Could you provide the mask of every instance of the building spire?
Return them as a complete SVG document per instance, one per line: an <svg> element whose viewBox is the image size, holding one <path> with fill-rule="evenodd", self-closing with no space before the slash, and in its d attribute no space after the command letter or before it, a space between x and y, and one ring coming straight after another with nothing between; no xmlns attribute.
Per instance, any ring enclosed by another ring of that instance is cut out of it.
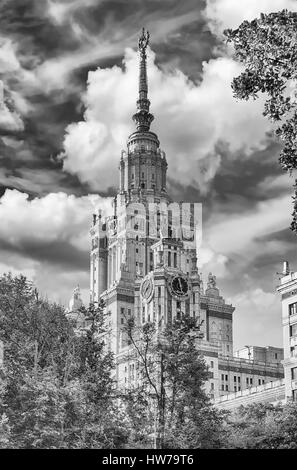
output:
<svg viewBox="0 0 297 470"><path fill-rule="evenodd" d="M148 31L143 28L142 33L139 39L138 44L140 55L139 83L139 97L137 101L137 112L133 115L133 119L136 124L137 130L141 132L145 132L149 131L151 122L153 121L154 117L153 115L149 113L150 102L148 98L148 86L146 57L146 50L148 46L150 36Z"/></svg>

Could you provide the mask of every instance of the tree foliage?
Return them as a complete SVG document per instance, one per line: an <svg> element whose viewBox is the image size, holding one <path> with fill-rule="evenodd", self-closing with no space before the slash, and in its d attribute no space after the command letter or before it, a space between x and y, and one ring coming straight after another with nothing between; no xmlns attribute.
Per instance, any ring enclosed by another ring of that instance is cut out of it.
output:
<svg viewBox="0 0 297 470"><path fill-rule="evenodd" d="M225 447L232 448L257 449L297 449L297 403L289 403L285 405L275 405L262 403L239 407L226 421L225 430Z"/></svg>
<svg viewBox="0 0 297 470"><path fill-rule="evenodd" d="M128 439L122 410L113 396L115 388L112 376L114 364L112 354L106 349L104 339L106 331L102 305L97 307L90 305L85 314L88 319L88 327L77 335L67 320L63 308L57 305L41 299L33 285L23 276L13 278L10 274L0 277L0 339L4 345L4 362L1 372L0 407L0 446L16 448L87 448L116 447L121 445Z"/></svg>
<svg viewBox="0 0 297 470"><path fill-rule="evenodd" d="M283 141L283 146L279 160L282 168L290 173L297 168L297 13L284 10L279 12L267 14L261 14L260 18L250 21L244 21L238 28L233 30L229 29L224 32L228 42L233 43L235 50L235 58L243 64L246 69L238 77L234 78L231 86L236 98L247 100L251 97L256 99L259 93L264 93L267 97L263 114L277 124L276 135ZM297 233L296 216L297 212L295 192L293 218L291 229Z"/></svg>
<svg viewBox="0 0 297 470"><path fill-rule="evenodd" d="M141 398L141 407L142 425L147 422L147 433L156 437L156 446L163 448L187 448L212 447L218 436L217 432L221 423L221 416L211 405L203 387L210 374L197 346L197 335L199 335L199 326L194 318L184 315L181 319L176 319L162 330L157 331L155 323L147 323L141 326L135 326L133 318L128 323L128 334L135 351L135 358L138 364L138 376L140 380L140 386L131 389L131 393ZM137 422L134 429L142 429Z"/></svg>

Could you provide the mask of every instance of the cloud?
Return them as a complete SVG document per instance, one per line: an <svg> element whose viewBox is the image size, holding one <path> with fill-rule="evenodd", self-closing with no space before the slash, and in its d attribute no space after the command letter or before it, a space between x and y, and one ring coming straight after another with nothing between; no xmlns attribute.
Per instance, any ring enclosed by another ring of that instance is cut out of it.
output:
<svg viewBox="0 0 297 470"><path fill-rule="evenodd" d="M210 231L207 234L207 239L209 244L215 251L219 251L224 254L237 253L242 253L248 255L255 248L255 244L259 238L289 226L291 213L290 196L286 195L278 198L258 202L254 208L242 214L238 213L228 217L222 214L211 217L208 223Z"/></svg>
<svg viewBox="0 0 297 470"><path fill-rule="evenodd" d="M27 240L32 244L37 243L66 242L79 249L87 251L89 247L88 230L90 226L92 213L99 205L104 210L110 209L110 198L102 198L97 195L90 195L81 197L77 197L63 193L51 193L41 198L37 198L30 200L27 194L14 190L6 190L0 201L0 239L5 241L16 247L21 247Z"/></svg>
<svg viewBox="0 0 297 470"><path fill-rule="evenodd" d="M205 189L220 167L220 155L218 151L218 143L223 141L227 144L230 155L239 151L244 155L248 155L256 149L264 149L267 142L266 133L270 128L270 124L261 114L262 102L235 102L230 85L232 78L240 73L242 67L229 58L220 58L203 63L203 72L201 84L197 85L179 70L172 72L162 70L156 66L154 53L150 51L148 61L149 93L155 118L152 128L159 136L162 146L166 152L169 165L169 177L188 184L200 184L201 189ZM78 175L81 181L89 183L94 190L105 190L116 176L120 152L128 135L133 131L131 117L134 112L137 93L138 65L138 54L130 49L126 49L123 67L101 68L89 73L86 93L83 100L86 107L84 121L70 124L66 129L63 157L65 170Z"/></svg>
<svg viewBox="0 0 297 470"><path fill-rule="evenodd" d="M261 288L257 288L249 289L229 299L236 309L233 315L233 326L234 348L235 350L247 345L245 344L264 346L272 345L278 347L282 347L281 303L276 293L266 292Z"/></svg>
<svg viewBox="0 0 297 470"><path fill-rule="evenodd" d="M103 0L73 0L67 1L51 0L47 0L47 12L52 20L57 24L61 25L66 22L73 20L73 14L78 11L87 8L94 6L99 4L103 2Z"/></svg>
<svg viewBox="0 0 297 470"><path fill-rule="evenodd" d="M283 10L284 9L295 12L297 11L297 4L295 0L234 0L207 0L206 7L204 13L209 22L209 25L213 33L222 33L223 30L227 28L236 28L245 20L249 21L260 16L260 13L269 13Z"/></svg>
<svg viewBox="0 0 297 470"><path fill-rule="evenodd" d="M99 207L106 213L110 213L111 207L111 198L102 198L97 195L92 195L77 197L63 193L52 193L40 198L30 200L27 194L14 190L6 190L0 201L0 273L11 271L14 274L23 273L35 282L44 295L48 295L54 301L69 299L72 290L79 281L84 290L84 298L88 299L89 269L89 249L90 245L89 230L93 214Z"/></svg>
<svg viewBox="0 0 297 470"><path fill-rule="evenodd" d="M35 87L37 83L33 73L24 69L21 65L18 55L17 46L10 38L0 36L0 68L1 72L0 89L0 129L11 132L24 131L24 125L23 118L32 108L30 104L24 95L27 87L30 88ZM20 87L20 91L16 88Z"/></svg>
<svg viewBox="0 0 297 470"><path fill-rule="evenodd" d="M23 131L24 127L23 121L21 117L15 109L11 109L13 104L12 102L9 108L6 102L5 102L3 90L3 83L0 79L0 130L13 132L16 131Z"/></svg>

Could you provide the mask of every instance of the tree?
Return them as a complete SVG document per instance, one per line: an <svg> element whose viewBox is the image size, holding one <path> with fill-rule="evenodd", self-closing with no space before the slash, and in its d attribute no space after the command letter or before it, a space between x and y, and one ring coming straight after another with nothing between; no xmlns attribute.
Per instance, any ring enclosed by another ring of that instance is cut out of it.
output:
<svg viewBox="0 0 297 470"><path fill-rule="evenodd" d="M133 359L138 365L138 371L137 386L128 392L142 398L142 418L147 434L155 436L155 444L157 448L207 447L207 443L212 442L213 432L219 428L220 415L211 406L203 387L209 375L205 362L201 355L197 346L197 338L200 328L196 319L184 314L180 319L176 319L162 329L156 329L155 323L149 322L137 327L133 318L127 321L127 331L134 353ZM139 439L143 441L143 436Z"/></svg>
<svg viewBox="0 0 297 470"><path fill-rule="evenodd" d="M225 430L225 447L232 448L259 449L297 449L297 403L289 403L285 405L275 405L264 403L258 403L240 407L236 410L226 419Z"/></svg>
<svg viewBox="0 0 297 470"><path fill-rule="evenodd" d="M0 446L16 448L71 448L92 447L96 448L121 446L127 439L127 432L123 411L119 406L114 392L113 369L113 358L110 352L106 349L104 336L106 332L105 319L102 305L96 307L92 304L85 310L88 326L79 332L75 331L67 319L62 307L39 298L37 290L24 276L14 277L5 275L0 278L0 339L4 345L4 363L1 371L0 408Z"/></svg>
<svg viewBox="0 0 297 470"><path fill-rule="evenodd" d="M268 98L265 103L263 114L272 121L278 123L275 133L284 143L279 160L281 167L291 174L297 167L297 13L284 11L268 14L261 14L260 18L252 21L244 21L238 28L233 30L229 29L224 32L228 42L233 43L235 50L235 59L244 64L245 70L241 75L233 79L232 87L235 98L247 100L251 97L256 99L259 93L265 93ZM297 233L297 187L295 185L293 220L290 228Z"/></svg>
<svg viewBox="0 0 297 470"><path fill-rule="evenodd" d="M124 411L119 401L115 382L112 376L114 365L114 358L107 346L106 338L109 332L108 322L109 314L104 312L104 304L102 301L98 306L91 303L87 309L82 309L86 319L87 325L76 338L75 351L77 362L69 376L69 386L77 380L76 391L80 395L79 402L76 412L72 414L72 424L75 430L71 435L70 444L74 444L80 448L118 448L125 444L128 438L128 430Z"/></svg>

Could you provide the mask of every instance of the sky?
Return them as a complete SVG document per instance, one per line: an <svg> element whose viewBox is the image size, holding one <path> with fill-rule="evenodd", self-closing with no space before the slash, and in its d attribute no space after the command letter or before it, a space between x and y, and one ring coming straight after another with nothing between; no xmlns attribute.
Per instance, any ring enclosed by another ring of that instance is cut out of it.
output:
<svg viewBox="0 0 297 470"><path fill-rule="evenodd" d="M280 145L274 138L272 124L262 115L264 96L255 101L241 102L234 99L230 85L233 78L241 73L241 65L235 62L231 46L226 46L222 33L225 27L237 27L242 21L285 8L297 12L296 0L128 0L2 0L0 7L0 272L23 273L34 281L44 296L67 305L75 285L80 284L84 299L88 300L90 228L92 214L100 205L107 213L118 186L118 162L128 136L133 130L132 115L136 109L138 71L137 41L142 26L150 31L151 41L148 53L149 94L154 121L151 130L157 133L168 160L168 190L173 199L203 203L203 244L197 257L205 282L210 271L216 275L221 294L236 307L234 315L234 348L246 345L282 345L280 300L275 293L283 260L290 260L292 269L297 270L296 237L289 229L292 209L292 178L282 172L278 164Z"/></svg>

